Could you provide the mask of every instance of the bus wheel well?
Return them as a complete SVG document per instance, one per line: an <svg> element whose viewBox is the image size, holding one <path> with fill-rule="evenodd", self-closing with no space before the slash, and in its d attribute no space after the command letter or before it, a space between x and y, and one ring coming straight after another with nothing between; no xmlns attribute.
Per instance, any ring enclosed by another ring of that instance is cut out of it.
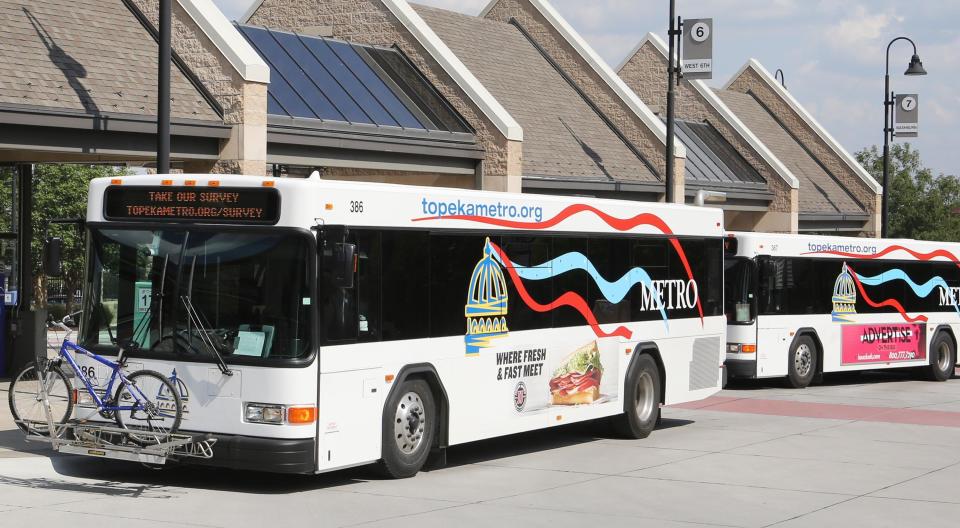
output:
<svg viewBox="0 0 960 528"><path fill-rule="evenodd" d="M939 325L935 330L931 336L930 343L934 341L941 332L947 335L951 339L955 352L957 349L957 340L952 328L950 325Z"/></svg>
<svg viewBox="0 0 960 528"><path fill-rule="evenodd" d="M660 354L659 349L655 343L651 342L637 344L634 350L634 354L627 368L627 374L631 373L637 356L644 354L651 356L654 360L657 366L659 372L661 383L660 404L665 403L665 398L667 381L664 364Z"/></svg>
<svg viewBox="0 0 960 528"><path fill-rule="evenodd" d="M404 381L418 379L425 381L430 387L438 407L439 422L434 447L444 448L448 446L449 402L446 391L433 365L428 363L408 364L400 370L395 379L385 401L389 400L392 394Z"/></svg>
<svg viewBox="0 0 960 528"><path fill-rule="evenodd" d="M806 336L811 338L816 346L817 358L816 371L817 375L823 375L823 359L824 347L815 329L807 327L797 330L788 350L792 350L797 340L802 337Z"/></svg>

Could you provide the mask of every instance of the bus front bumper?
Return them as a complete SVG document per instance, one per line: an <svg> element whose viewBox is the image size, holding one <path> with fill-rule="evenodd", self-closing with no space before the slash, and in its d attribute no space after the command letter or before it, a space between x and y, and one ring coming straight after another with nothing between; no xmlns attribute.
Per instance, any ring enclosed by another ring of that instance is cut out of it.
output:
<svg viewBox="0 0 960 528"><path fill-rule="evenodd" d="M314 438L296 439L266 438L237 435L193 433L199 438L208 437L217 439L213 447L213 455L212 459L188 458L181 459L186 463L196 464L235 469L279 473L311 474L316 472L317 464L317 446ZM182 432L187 435L192 432Z"/></svg>
<svg viewBox="0 0 960 528"><path fill-rule="evenodd" d="M725 369L729 378L756 378L757 374L757 360L726 359L724 363Z"/></svg>

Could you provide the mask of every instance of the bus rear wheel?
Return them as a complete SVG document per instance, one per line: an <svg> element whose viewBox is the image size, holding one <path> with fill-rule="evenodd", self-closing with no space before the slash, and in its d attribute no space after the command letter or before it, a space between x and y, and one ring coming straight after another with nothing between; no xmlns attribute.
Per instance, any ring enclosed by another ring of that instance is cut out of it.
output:
<svg viewBox="0 0 960 528"><path fill-rule="evenodd" d="M810 336L801 336L794 343L790 351L788 361L788 382L794 388L804 388L810 385L817 373L817 362L818 356L816 344Z"/></svg>
<svg viewBox="0 0 960 528"><path fill-rule="evenodd" d="M954 374L956 362L956 349L950 337L945 332L940 332L935 338L930 347L930 364L928 368L928 377L934 381L945 381L951 378Z"/></svg>
<svg viewBox="0 0 960 528"><path fill-rule="evenodd" d="M613 417L612 421L613 427L617 434L625 438L638 439L646 438L654 429L659 421L660 415L660 399L662 383L659 370L654 359L649 354L642 354L636 358L634 365L625 380L625 389L624 394L625 410L623 414Z"/></svg>
<svg viewBox="0 0 960 528"><path fill-rule="evenodd" d="M414 476L426 462L433 444L438 422L435 402L431 388L426 381L419 379L405 380L391 395L384 409L382 439L382 469L387 476L393 478L406 478Z"/></svg>

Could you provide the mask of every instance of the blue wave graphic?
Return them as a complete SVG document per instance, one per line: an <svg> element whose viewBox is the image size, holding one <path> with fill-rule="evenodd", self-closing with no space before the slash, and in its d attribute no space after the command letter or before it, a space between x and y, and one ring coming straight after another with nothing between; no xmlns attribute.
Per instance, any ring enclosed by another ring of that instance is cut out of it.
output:
<svg viewBox="0 0 960 528"><path fill-rule="evenodd" d="M634 285L640 284L651 293L653 300L666 325L668 319L664 306L650 276L640 267L633 268L616 281L610 282L603 277L584 254L577 252L570 252L535 267L527 267L513 263L513 267L521 278L528 280L546 280L570 271L579 269L588 273L600 289L605 299L614 304L621 302L627 295ZM494 251L494 256L499 261L499 255Z"/></svg>
<svg viewBox="0 0 960 528"><path fill-rule="evenodd" d="M960 316L960 307L953 297L953 293L945 280L941 277L937 276L932 278L924 284L918 284L909 277L906 272L897 268L893 268L880 275L869 277L856 274L861 283L866 285L875 286L896 280L902 280L907 284L918 297L925 298L929 296L938 286L944 288L950 297L955 310Z"/></svg>

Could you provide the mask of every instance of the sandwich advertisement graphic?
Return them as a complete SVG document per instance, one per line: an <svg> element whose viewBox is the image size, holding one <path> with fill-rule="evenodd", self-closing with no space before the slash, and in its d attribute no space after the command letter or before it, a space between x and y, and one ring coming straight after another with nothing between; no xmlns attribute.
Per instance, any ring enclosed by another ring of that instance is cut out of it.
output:
<svg viewBox="0 0 960 528"><path fill-rule="evenodd" d="M593 403L601 398L600 387L603 371L599 350L596 341L592 341L576 350L564 359L562 364L554 370L553 375L549 382L552 405L565 405L588 404Z"/></svg>
<svg viewBox="0 0 960 528"><path fill-rule="evenodd" d="M600 343L596 340L592 340L570 352L566 346L536 347L523 348L495 353L496 379L503 387L505 403L510 402L516 412L525 414L561 407L583 406L606 402L616 399L616 364L614 356L607 358L614 371L608 373L604 365ZM613 356L613 350L608 350L609 355Z"/></svg>

